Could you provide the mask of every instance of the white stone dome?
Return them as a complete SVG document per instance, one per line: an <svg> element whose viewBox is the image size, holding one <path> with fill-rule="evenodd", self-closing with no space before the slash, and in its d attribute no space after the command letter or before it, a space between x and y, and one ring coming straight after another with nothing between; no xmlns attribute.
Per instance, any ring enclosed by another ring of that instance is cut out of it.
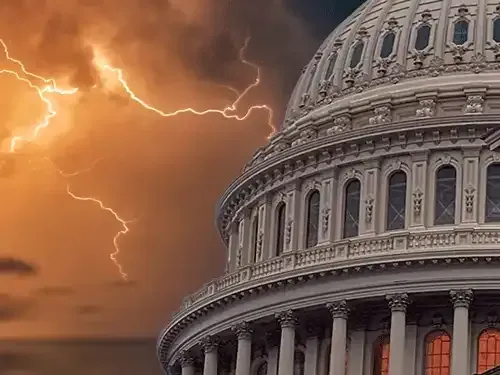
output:
<svg viewBox="0 0 500 375"><path fill-rule="evenodd" d="M368 0L332 32L303 71L290 100L286 114L285 127L290 126L309 113L321 114L361 103L365 100L395 95L402 84L426 77L450 76L443 87L443 79L425 83L426 89L442 90L453 84L466 73L498 70L500 54L500 21L496 21L500 14L500 2L493 0L437 0L433 1L415 0ZM386 90L379 90L381 86L388 86Z"/></svg>

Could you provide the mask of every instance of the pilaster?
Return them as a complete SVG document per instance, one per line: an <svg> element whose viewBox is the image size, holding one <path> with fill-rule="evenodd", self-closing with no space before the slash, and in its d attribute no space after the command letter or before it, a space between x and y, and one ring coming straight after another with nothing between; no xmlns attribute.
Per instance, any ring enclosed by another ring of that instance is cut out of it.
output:
<svg viewBox="0 0 500 375"><path fill-rule="evenodd" d="M333 213L337 209L338 203L333 197L337 197L337 177L336 168L332 171L323 177L321 188L320 215L319 243L328 243L333 241L334 234L333 219Z"/></svg>
<svg viewBox="0 0 500 375"><path fill-rule="evenodd" d="M271 216L272 203L269 196L267 196L264 202L259 206L258 211L258 217L259 215L258 224L257 252L256 260L260 261L266 259L265 249L269 249L270 238Z"/></svg>
<svg viewBox="0 0 500 375"><path fill-rule="evenodd" d="M238 248L239 235L238 234L239 224L237 221L233 221L230 225L229 232L230 232L228 249L227 272L233 272L236 268L236 264Z"/></svg>
<svg viewBox="0 0 500 375"><path fill-rule="evenodd" d="M380 167L380 160L376 160L365 163L364 178L362 193L360 208L361 209L360 216L360 234L369 234L374 235L376 231L376 218L375 216L378 211L378 206L380 203L379 195Z"/></svg>
<svg viewBox="0 0 500 375"><path fill-rule="evenodd" d="M477 199L479 188L479 160L480 150L463 150L463 164L462 203L462 223L474 224L478 224L478 199Z"/></svg>
<svg viewBox="0 0 500 375"><path fill-rule="evenodd" d="M427 196L430 192L427 188L427 176L428 156L428 152L423 152L419 153L412 154L411 177L411 183L407 184L407 188L411 197L410 208L409 227L414 228L422 227L426 226L424 220L427 207L426 202L429 198Z"/></svg>
<svg viewBox="0 0 500 375"><path fill-rule="evenodd" d="M300 198L301 200L300 191L300 183L298 182L293 184L291 189L287 193L286 219L285 225L284 252L292 251L297 250L298 246L299 233L300 229Z"/></svg>
<svg viewBox="0 0 500 375"><path fill-rule="evenodd" d="M248 209L243 209L240 213L239 217L238 240L238 246L236 250L236 260L235 258L236 269L248 263L248 252L246 246L250 240L249 231L250 233L250 213Z"/></svg>

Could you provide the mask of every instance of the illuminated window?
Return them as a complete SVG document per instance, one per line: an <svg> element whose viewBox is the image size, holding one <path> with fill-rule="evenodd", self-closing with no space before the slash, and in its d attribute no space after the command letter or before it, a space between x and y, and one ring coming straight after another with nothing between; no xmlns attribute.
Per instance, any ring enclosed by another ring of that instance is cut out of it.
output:
<svg viewBox="0 0 500 375"><path fill-rule="evenodd" d="M390 345L389 336L382 336L377 339L374 346L373 355L374 353L373 362L373 375L389 375L389 363Z"/></svg>
<svg viewBox="0 0 500 375"><path fill-rule="evenodd" d="M500 19L496 19L493 23L493 40L498 43L500 43Z"/></svg>
<svg viewBox="0 0 500 375"><path fill-rule="evenodd" d="M477 372L482 373L495 367L500 365L500 330L493 328L484 330L480 335L478 341L478 351Z"/></svg>
<svg viewBox="0 0 500 375"><path fill-rule="evenodd" d="M451 344L451 339L449 333L442 331L435 331L427 335L425 339L425 375L450 375Z"/></svg>
<svg viewBox="0 0 500 375"><path fill-rule="evenodd" d="M457 176L456 169L452 166L447 165L438 169L436 173L435 198L434 219L434 225L441 225L454 224L455 222L456 187L457 181Z"/></svg>
<svg viewBox="0 0 500 375"><path fill-rule="evenodd" d="M252 260L253 262L257 262L258 245L258 241L259 233L258 234L259 228L259 220L258 213L257 213L254 218L253 222L252 223Z"/></svg>
<svg viewBox="0 0 500 375"><path fill-rule="evenodd" d="M431 28L429 25L425 24L421 26L420 26L417 31L415 43L415 49L419 51L424 50L429 44Z"/></svg>
<svg viewBox="0 0 500 375"><path fill-rule="evenodd" d="M407 180L406 173L402 171L397 171L391 175L388 181L388 198L387 205L386 226L388 230L405 229L406 200L406 190Z"/></svg>
<svg viewBox="0 0 500 375"><path fill-rule="evenodd" d="M383 58L388 58L393 52L394 45L396 36L394 32L389 32L384 36L381 48L380 57Z"/></svg>
<svg viewBox="0 0 500 375"><path fill-rule="evenodd" d="M328 59L328 64L325 75L324 79L327 80L331 80L333 77L334 69L337 58L337 54L335 53L331 54Z"/></svg>
<svg viewBox="0 0 500 375"><path fill-rule="evenodd" d="M462 45L467 42L468 38L468 33L469 25L468 21L464 20L463 20L456 22L454 26L453 43L457 45Z"/></svg>
<svg viewBox="0 0 500 375"><path fill-rule="evenodd" d="M486 198L486 205L485 222L500 222L500 164L493 164L487 167L487 175Z"/></svg>
<svg viewBox="0 0 500 375"><path fill-rule="evenodd" d="M309 195L307 199L307 209L306 244L306 248L312 247L317 245L318 241L319 212L320 200L320 194L318 190L313 190Z"/></svg>
<svg viewBox="0 0 500 375"><path fill-rule="evenodd" d="M345 192L344 213L344 220L343 237L348 238L358 236L359 230L360 199L360 193L361 185L359 179L352 179L346 186Z"/></svg>
<svg viewBox="0 0 500 375"><path fill-rule="evenodd" d="M364 43L363 42L359 42L353 47L352 56L351 54L350 68L352 69L358 66L358 65L361 61L361 59L364 47Z"/></svg>
<svg viewBox="0 0 500 375"><path fill-rule="evenodd" d="M284 248L284 237L285 227L286 203L281 202L276 209L276 249L275 253L277 257L283 252Z"/></svg>

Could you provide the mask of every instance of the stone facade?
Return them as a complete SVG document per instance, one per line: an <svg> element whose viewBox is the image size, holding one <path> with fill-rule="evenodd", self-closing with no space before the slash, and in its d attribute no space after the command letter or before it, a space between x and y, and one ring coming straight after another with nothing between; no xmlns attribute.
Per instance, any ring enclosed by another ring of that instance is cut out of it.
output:
<svg viewBox="0 0 500 375"><path fill-rule="evenodd" d="M500 333L497 329L498 269L500 254L500 111L500 43L500 6L492 0L471 0L465 5L459 0L410 1L369 0L329 36L303 73L291 98L283 130L272 137L267 145L257 151L242 173L223 194L217 214L217 227L228 250L227 272L184 299L180 310L161 334L157 345L161 365L173 374L300 375L410 375L432 374L426 353L439 342L443 353L431 352L450 364L439 367L439 375L466 375L488 370L500 363ZM483 343L498 340L499 353L488 351Z"/></svg>

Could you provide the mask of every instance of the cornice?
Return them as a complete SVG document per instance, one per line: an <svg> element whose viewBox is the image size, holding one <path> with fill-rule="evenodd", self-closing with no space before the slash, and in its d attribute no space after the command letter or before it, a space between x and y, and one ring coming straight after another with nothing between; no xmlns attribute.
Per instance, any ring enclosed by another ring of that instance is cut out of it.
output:
<svg viewBox="0 0 500 375"><path fill-rule="evenodd" d="M209 312L250 296L275 290L289 284L303 283L325 277L339 276L355 273L372 272L397 268L417 267L427 265L448 264L472 262L484 262L488 263L500 261L498 257L500 230L456 228L456 230L432 231L417 233L400 233L396 235L387 234L373 238L368 238L344 241L326 246L284 254L280 257L244 267L234 274L227 275L208 284L192 297L198 298L186 305L184 310L174 316L170 325L162 332L158 344L159 355L164 356L171 342L184 328ZM358 249L362 246L369 246L373 255L369 257L350 255L349 247ZM259 269L272 269L277 271L268 275L260 273ZM382 244L388 248L373 249L373 243ZM394 247L393 243L407 243L405 248ZM449 240L443 241L443 236L448 236ZM273 262L273 267L266 266ZM389 241L382 241L385 237ZM326 256L327 251L330 255Z"/></svg>
<svg viewBox="0 0 500 375"><path fill-rule="evenodd" d="M279 188L295 179L307 174L319 173L333 167L360 161L373 159L381 155L423 152L430 149L453 148L486 147L482 137L498 123L498 115L485 114L465 122L463 116L440 118L422 118L417 124L414 119L379 125L373 129L364 128L338 134L311 139L307 142L273 155L267 160L247 170L229 186L221 198L217 217L218 227L223 237L227 238L226 230L238 211L271 190Z"/></svg>

